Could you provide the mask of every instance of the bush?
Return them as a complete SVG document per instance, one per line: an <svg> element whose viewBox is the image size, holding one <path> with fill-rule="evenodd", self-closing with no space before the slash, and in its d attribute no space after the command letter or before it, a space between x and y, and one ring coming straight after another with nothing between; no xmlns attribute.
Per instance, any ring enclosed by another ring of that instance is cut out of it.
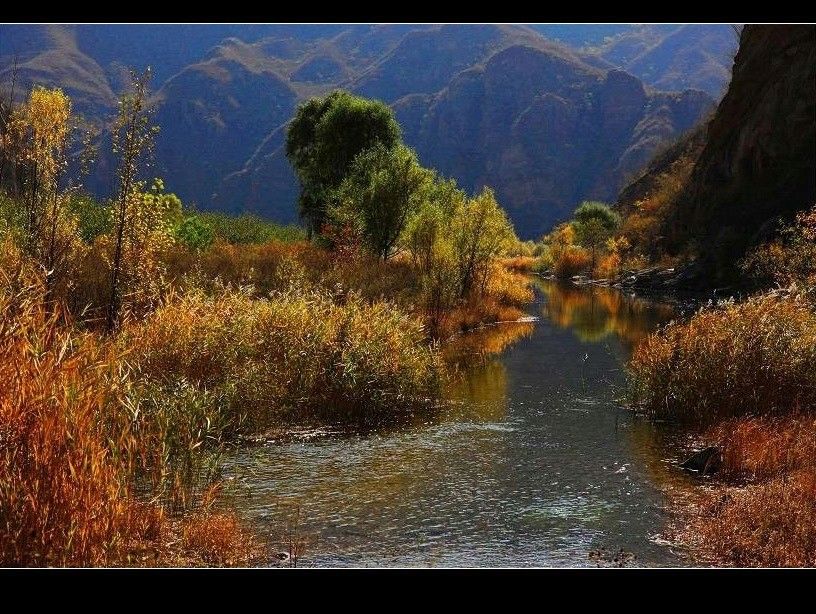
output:
<svg viewBox="0 0 816 614"><path fill-rule="evenodd" d="M816 205L808 211L798 214L795 221L791 226L783 228L778 239L760 246L747 255L741 264L742 272L760 287L775 284L785 287L795 284L806 287L813 287L816 283Z"/></svg>
<svg viewBox="0 0 816 614"><path fill-rule="evenodd" d="M205 222L195 215L184 219L174 230L174 235L177 240L190 249L199 250L208 248L212 243L214 239L214 234L212 228Z"/></svg>
<svg viewBox="0 0 816 614"><path fill-rule="evenodd" d="M688 542L697 546L702 554L716 563L744 567L812 567L816 564L816 473L811 470L797 472L762 483L739 488L733 487L708 494L696 514L690 519Z"/></svg>
<svg viewBox="0 0 816 614"><path fill-rule="evenodd" d="M256 244L263 244L271 241L290 242L302 241L306 238L304 230L298 226L292 225L285 226L268 221L254 214L243 214L236 216L220 213L209 212L196 214L197 218L212 229L214 237L232 245Z"/></svg>
<svg viewBox="0 0 816 614"><path fill-rule="evenodd" d="M558 277L564 279L587 271L592 263L592 257L590 253L583 248L576 246L569 246L561 252L554 264L554 274Z"/></svg>
<svg viewBox="0 0 816 614"><path fill-rule="evenodd" d="M654 416L704 423L735 416L776 414L816 406L816 316L802 299L764 295L737 304L731 303L716 309L703 310L686 323L673 323L650 337L635 350L630 366L633 400Z"/></svg>

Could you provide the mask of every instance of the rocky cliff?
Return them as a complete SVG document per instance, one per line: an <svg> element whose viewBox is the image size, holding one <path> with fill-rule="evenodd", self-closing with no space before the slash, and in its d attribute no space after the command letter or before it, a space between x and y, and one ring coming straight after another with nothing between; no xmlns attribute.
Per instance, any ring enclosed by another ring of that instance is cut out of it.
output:
<svg viewBox="0 0 816 614"><path fill-rule="evenodd" d="M708 126L706 142L666 229L667 236L676 250L692 238L708 248L703 251L706 262L726 277L733 273L732 265L746 249L772 231L778 216L787 217L816 203L816 25L757 25L744 27L730 86Z"/></svg>

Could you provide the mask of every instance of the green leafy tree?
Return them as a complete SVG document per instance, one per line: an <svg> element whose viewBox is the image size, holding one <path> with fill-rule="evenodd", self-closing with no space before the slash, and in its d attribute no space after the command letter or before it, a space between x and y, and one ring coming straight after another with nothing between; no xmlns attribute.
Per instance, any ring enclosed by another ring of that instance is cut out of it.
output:
<svg viewBox="0 0 816 614"><path fill-rule="evenodd" d="M466 194L457 187L454 180L437 180L430 187L418 212L410 219L404 235L404 243L422 273L429 273L439 259L441 252L446 250L446 244L450 242L450 222L453 215L463 206L467 199Z"/></svg>
<svg viewBox="0 0 816 614"><path fill-rule="evenodd" d="M573 225L578 242L585 247L590 248L592 256L592 267L595 268L598 247L603 245L620 225L621 220L620 216L604 203L593 201L584 201L575 211Z"/></svg>
<svg viewBox="0 0 816 614"><path fill-rule="evenodd" d="M433 181L433 173L419 165L415 153L402 144L392 148L380 143L358 155L337 192L337 198L340 217L358 228L364 244L370 252L385 260L391 255L411 215L416 212Z"/></svg>
<svg viewBox="0 0 816 614"><path fill-rule="evenodd" d="M469 200L457 210L452 219L453 248L458 260L461 296L464 296L476 287L483 291L489 274L489 265L492 260L503 253L511 245L518 241L512 226L504 211L499 205L491 188L485 187L479 195Z"/></svg>
<svg viewBox="0 0 816 614"><path fill-rule="evenodd" d="M286 154L297 174L301 185L299 200L300 214L306 224L309 234L320 231L324 223L331 195L340 185L357 155L379 143L389 148L400 143L401 132L390 108L380 101L364 99L339 89L321 98L313 98L300 105L288 129L286 145Z"/></svg>

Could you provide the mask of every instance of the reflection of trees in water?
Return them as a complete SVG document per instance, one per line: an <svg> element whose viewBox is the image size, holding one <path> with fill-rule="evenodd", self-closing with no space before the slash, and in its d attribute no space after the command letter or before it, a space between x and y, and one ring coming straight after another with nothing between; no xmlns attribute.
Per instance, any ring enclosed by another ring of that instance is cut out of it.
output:
<svg viewBox="0 0 816 614"><path fill-rule="evenodd" d="M443 420L457 420L479 422L494 422L502 420L506 416L508 404L507 387L507 373L504 364L498 360L490 360L461 371L447 383L444 397L449 401L443 414Z"/></svg>
<svg viewBox="0 0 816 614"><path fill-rule="evenodd" d="M443 355L447 363L456 368L469 368L491 357L500 353L511 344L523 338L530 336L534 328L534 324L530 322L508 322L482 328L455 337L443 346Z"/></svg>
<svg viewBox="0 0 816 614"><path fill-rule="evenodd" d="M679 457L683 454L684 440L682 431L669 424L656 424L644 417L636 417L633 421L630 432L631 440L631 453L634 462L644 468L649 477L649 481L654 484L665 493L678 496L687 492L693 480L683 471L676 464Z"/></svg>
<svg viewBox="0 0 816 614"><path fill-rule="evenodd" d="M564 328L572 328L581 341L594 342L613 334L617 335L629 350L658 326L671 318L674 312L670 305L656 303L645 299L628 296L614 289L594 286L580 287L565 285L546 280L538 280L537 285L547 300L541 309L542 315L558 326Z"/></svg>

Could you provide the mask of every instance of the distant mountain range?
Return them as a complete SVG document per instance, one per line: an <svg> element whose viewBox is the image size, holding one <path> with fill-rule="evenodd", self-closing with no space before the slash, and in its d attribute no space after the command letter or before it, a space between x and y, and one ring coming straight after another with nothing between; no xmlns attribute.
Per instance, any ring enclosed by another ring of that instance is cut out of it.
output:
<svg viewBox="0 0 816 614"><path fill-rule="evenodd" d="M468 190L492 184L523 237L539 236L583 198L612 199L626 178L637 172L661 143L689 129L711 110L727 84L737 40L730 26L408 25L327 25L102 25L0 25L0 81L8 82L15 55L21 84L40 83L64 87L80 113L104 126L115 112L117 96L126 81L126 66L153 68L157 123L162 127L156 146L156 171L181 198L204 209L251 210L281 221L295 221L297 184L282 149L286 124L300 101L340 87L388 102L394 109L408 144L416 149L422 162L456 178ZM90 186L102 196L110 190L109 174L100 172Z"/></svg>

